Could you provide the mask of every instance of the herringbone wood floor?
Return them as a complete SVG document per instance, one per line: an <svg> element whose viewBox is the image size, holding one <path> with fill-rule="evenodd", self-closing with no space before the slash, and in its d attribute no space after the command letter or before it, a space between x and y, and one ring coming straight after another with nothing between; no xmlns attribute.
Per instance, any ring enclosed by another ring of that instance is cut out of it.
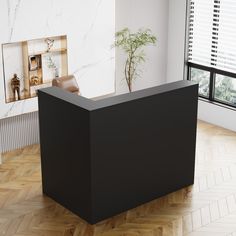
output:
<svg viewBox="0 0 236 236"><path fill-rule="evenodd" d="M196 172L196 178L195 185L169 195L112 218L93 226L88 225L78 217L74 215L50 199L42 195L41 186L40 166L39 149L38 145L27 147L23 149L4 154L3 163L0 167L0 235L33 236L57 236L61 235L68 236L150 236L180 236L184 235L191 236L236 236L236 133L203 122L199 122L198 126L197 149Z"/></svg>

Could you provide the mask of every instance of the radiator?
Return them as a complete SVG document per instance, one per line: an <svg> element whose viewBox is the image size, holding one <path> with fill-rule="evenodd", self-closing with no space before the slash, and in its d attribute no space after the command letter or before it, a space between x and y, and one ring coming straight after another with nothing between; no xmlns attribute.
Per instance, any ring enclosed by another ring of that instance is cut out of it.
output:
<svg viewBox="0 0 236 236"><path fill-rule="evenodd" d="M39 131L38 112L32 112L34 113L29 113L13 117L0 120L0 153L2 153L34 144L39 143Z"/></svg>

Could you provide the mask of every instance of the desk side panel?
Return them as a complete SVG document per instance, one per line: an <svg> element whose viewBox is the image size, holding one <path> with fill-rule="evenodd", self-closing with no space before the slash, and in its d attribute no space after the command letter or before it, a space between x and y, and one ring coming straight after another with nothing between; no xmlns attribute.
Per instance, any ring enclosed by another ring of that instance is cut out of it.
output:
<svg viewBox="0 0 236 236"><path fill-rule="evenodd" d="M89 134L89 112L77 106L46 93L39 91L39 112L40 134L41 156L43 190L44 195L45 194L75 213L88 220L91 216L91 187L90 183L91 179L90 174L90 157Z"/></svg>
<svg viewBox="0 0 236 236"><path fill-rule="evenodd" d="M92 178L92 195L93 223L97 222L177 190L190 185L194 183L195 150L196 140L197 109L198 95L198 86L195 85L175 90L108 107L92 112L91 117L91 122Z"/></svg>

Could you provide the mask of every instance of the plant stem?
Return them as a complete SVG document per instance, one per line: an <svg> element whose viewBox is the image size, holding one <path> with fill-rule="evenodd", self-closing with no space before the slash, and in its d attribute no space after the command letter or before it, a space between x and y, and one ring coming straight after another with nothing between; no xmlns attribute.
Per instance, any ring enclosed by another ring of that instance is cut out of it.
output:
<svg viewBox="0 0 236 236"><path fill-rule="evenodd" d="M129 58L128 72L128 76L127 80L128 78L127 84L128 82L129 92L132 92L132 78L131 74L132 64L134 53L134 51L131 51Z"/></svg>
<svg viewBox="0 0 236 236"><path fill-rule="evenodd" d="M127 75L128 71L127 73L127 68L129 64L129 58L127 58L125 65L125 77L127 84L128 85L129 85L128 74Z"/></svg>

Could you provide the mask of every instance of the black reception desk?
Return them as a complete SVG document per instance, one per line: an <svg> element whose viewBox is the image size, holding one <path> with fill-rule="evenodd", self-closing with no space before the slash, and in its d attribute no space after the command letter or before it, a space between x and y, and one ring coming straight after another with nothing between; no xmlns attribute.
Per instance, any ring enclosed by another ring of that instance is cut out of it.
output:
<svg viewBox="0 0 236 236"><path fill-rule="evenodd" d="M181 81L96 101L72 94L55 87L46 88L38 91L39 105L40 138L43 188L44 193L91 224L95 223L187 186L192 185L194 181L198 91L198 85L188 81Z"/></svg>

